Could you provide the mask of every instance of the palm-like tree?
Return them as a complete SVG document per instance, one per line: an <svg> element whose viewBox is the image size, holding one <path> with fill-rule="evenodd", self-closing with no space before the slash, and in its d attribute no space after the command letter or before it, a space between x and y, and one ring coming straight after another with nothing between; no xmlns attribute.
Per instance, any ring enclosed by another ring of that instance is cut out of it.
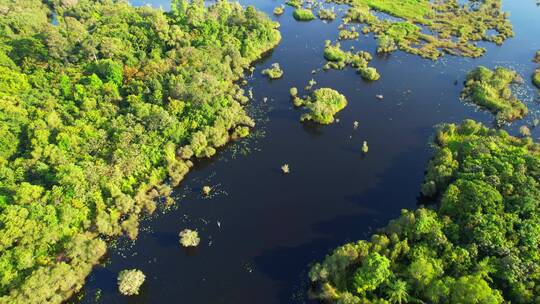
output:
<svg viewBox="0 0 540 304"><path fill-rule="evenodd" d="M392 303L402 304L408 302L409 296L407 291L408 287L406 282L401 280L398 280L391 282L388 284L388 288L386 292L387 294L388 300Z"/></svg>

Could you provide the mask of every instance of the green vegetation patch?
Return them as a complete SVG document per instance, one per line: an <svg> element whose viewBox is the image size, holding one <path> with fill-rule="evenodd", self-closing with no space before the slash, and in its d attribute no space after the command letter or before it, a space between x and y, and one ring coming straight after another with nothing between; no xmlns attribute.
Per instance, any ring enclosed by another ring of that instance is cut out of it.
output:
<svg viewBox="0 0 540 304"><path fill-rule="evenodd" d="M336 18L336 14L333 9L321 9L317 12L317 16L322 20L333 20Z"/></svg>
<svg viewBox="0 0 540 304"><path fill-rule="evenodd" d="M309 21L314 19L316 17L310 9L297 8L293 13L293 16L296 20L301 21Z"/></svg>
<svg viewBox="0 0 540 304"><path fill-rule="evenodd" d="M2 2L0 12L0 174L0 303L60 303L82 287L85 278L106 251L106 240L125 234L131 238L137 238L139 217L155 210L158 202L171 202L170 189L181 181L196 159L211 156L231 138L231 132L242 132L254 124L241 105L248 101L242 89L235 83L254 60L275 46L280 40L277 24L253 8L221 1L207 7L202 0L172 2L170 13L148 7L132 7L124 1L59 1L14 0ZM48 16L57 15L58 25L52 25Z"/></svg>
<svg viewBox="0 0 540 304"><path fill-rule="evenodd" d="M372 57L368 52L360 51L354 53L350 51L346 52L342 50L339 42L333 45L327 39L324 51L324 58L328 61L323 68L326 69L342 69L349 64L352 68L356 68L358 73L362 76L362 78L368 81L373 81L378 80L380 76L375 68L367 66L372 59Z"/></svg>
<svg viewBox="0 0 540 304"><path fill-rule="evenodd" d="M462 94L462 98L490 111L497 116L496 118L499 123L510 122L514 120L523 118L528 112L527 106L513 95L510 85L515 82L520 81L520 77L515 71L501 67L497 67L494 71L482 66L480 66L469 73Z"/></svg>
<svg viewBox="0 0 540 304"><path fill-rule="evenodd" d="M540 88L540 69L537 69L533 75L533 80L532 80L534 85L539 88Z"/></svg>
<svg viewBox="0 0 540 304"><path fill-rule="evenodd" d="M284 7L282 6L277 6L279 7L275 7L273 11L273 14L277 16L282 15L284 12Z"/></svg>
<svg viewBox="0 0 540 304"><path fill-rule="evenodd" d="M301 121L313 121L322 124L331 124L334 120L334 115L346 107L347 103L346 97L337 91L329 88L321 88L314 91L303 103L308 111L308 113L303 114L301 117Z"/></svg>
<svg viewBox="0 0 540 304"><path fill-rule="evenodd" d="M278 79L282 77L284 72L283 71L280 67L279 63L273 63L270 68L264 69L262 72L262 74L267 76L268 78L273 79Z"/></svg>
<svg viewBox="0 0 540 304"><path fill-rule="evenodd" d="M488 41L500 44L513 35L512 27L505 13L501 9L501 0L471 1L461 4L454 0L431 1L421 0L354 0L345 2L351 7L344 19L344 23L356 22L366 24L362 32L373 32L379 42L378 52L391 52L398 49L427 58L436 59L446 53L459 56L480 57L486 50L477 46L475 42L480 41ZM382 20L373 14L372 10L382 12L400 19ZM421 31L419 27L424 27L426 31ZM337 3L344 2L340 0L333 0Z"/></svg>
<svg viewBox="0 0 540 304"><path fill-rule="evenodd" d="M540 257L538 250L540 235L540 146L529 139L520 139L509 136L506 132L489 129L471 120L466 120L460 125L447 124L439 127L434 145L434 156L429 164L423 187L424 194L431 198L433 209L421 208L415 211L403 210L401 215L371 237L370 241L362 240L344 245L336 249L321 262L314 265L309 274L312 284L311 297L334 303L471 303L493 304L502 303L534 303L539 301L540 275Z"/></svg>

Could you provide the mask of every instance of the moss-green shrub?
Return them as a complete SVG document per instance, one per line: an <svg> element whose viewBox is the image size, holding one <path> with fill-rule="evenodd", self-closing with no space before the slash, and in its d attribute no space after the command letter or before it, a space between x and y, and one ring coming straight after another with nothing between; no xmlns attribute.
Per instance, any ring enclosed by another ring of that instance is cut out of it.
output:
<svg viewBox="0 0 540 304"><path fill-rule="evenodd" d="M279 7L275 7L273 11L273 14L277 16L282 15L284 12L284 7L282 6L277 6Z"/></svg>
<svg viewBox="0 0 540 304"><path fill-rule="evenodd" d="M281 70L279 63L273 63L270 68L264 69L262 72L262 74L267 76L268 78L273 79L278 79L282 77L283 75L283 70Z"/></svg>
<svg viewBox="0 0 540 304"><path fill-rule="evenodd" d="M319 19L324 20L333 20L336 18L336 14L333 9L320 9L317 13Z"/></svg>
<svg viewBox="0 0 540 304"><path fill-rule="evenodd" d="M334 90L329 88L321 88L314 91L306 101L305 106L308 112L302 115L301 121L312 121L323 124L331 124L334 120L334 115L341 110L346 107L347 103L345 96Z"/></svg>
<svg viewBox="0 0 540 304"><path fill-rule="evenodd" d="M540 88L540 69L537 69L533 75L533 83L536 87Z"/></svg>
<svg viewBox="0 0 540 304"><path fill-rule="evenodd" d="M308 9L298 8L293 12L293 16L296 20L301 21L309 21L314 19L315 17L312 11Z"/></svg>
<svg viewBox="0 0 540 304"><path fill-rule="evenodd" d="M362 78L368 81L375 81L381 78L380 77L380 76L376 69L372 67L367 67L363 68L359 68L358 70L361 75Z"/></svg>

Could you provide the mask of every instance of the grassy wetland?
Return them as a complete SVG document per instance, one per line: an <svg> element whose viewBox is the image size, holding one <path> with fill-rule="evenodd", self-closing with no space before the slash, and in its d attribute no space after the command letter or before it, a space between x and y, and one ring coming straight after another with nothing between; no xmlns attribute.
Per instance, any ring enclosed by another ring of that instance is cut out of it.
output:
<svg viewBox="0 0 540 304"><path fill-rule="evenodd" d="M540 28L539 9L533 1L401 1L363 0L324 2L243 0L239 3L171 0L98 1L94 0L0 1L0 275L0 303L167 303L172 300L189 303L532 303L539 301L538 250L539 94L534 82ZM299 22L294 15L295 10L311 11L311 22Z"/></svg>

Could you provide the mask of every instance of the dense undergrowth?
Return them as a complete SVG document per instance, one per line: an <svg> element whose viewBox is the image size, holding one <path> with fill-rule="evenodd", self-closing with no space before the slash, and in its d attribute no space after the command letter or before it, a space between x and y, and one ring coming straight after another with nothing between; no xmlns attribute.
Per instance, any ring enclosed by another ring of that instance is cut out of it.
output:
<svg viewBox="0 0 540 304"><path fill-rule="evenodd" d="M137 236L138 219L143 212L153 212L157 202L170 201L167 197L172 189L164 183L168 178L172 186L179 183L192 165L192 158L211 156L232 137L245 136L247 127L254 125L241 106L248 100L235 82L250 63L275 46L280 39L277 25L251 7L220 1L206 8L202 0L185 1L174 0L168 13L148 7L135 8L122 1L7 0L0 4L0 303L59 303L79 289L93 266L106 251L106 240L126 233L131 239Z"/></svg>
<svg viewBox="0 0 540 304"><path fill-rule="evenodd" d="M540 212L540 146L529 138L520 139L508 135L505 131L489 129L471 120L466 120L460 125L447 124L439 126L434 145L434 157L429 163L422 192L431 199L432 208L421 208L415 211L403 210L401 216L373 235L370 241L361 240L337 248L321 262L314 265L309 274L312 284L311 296L335 303L439 303L483 304L510 303L538 303L540 299Z"/></svg>
<svg viewBox="0 0 540 304"><path fill-rule="evenodd" d="M523 118L528 112L527 106L513 95L510 84L522 81L520 77L515 71L502 67L498 67L493 70L480 66L473 70L468 74L462 94L462 98L475 104L482 108L490 111L496 115L496 121L500 124Z"/></svg>

